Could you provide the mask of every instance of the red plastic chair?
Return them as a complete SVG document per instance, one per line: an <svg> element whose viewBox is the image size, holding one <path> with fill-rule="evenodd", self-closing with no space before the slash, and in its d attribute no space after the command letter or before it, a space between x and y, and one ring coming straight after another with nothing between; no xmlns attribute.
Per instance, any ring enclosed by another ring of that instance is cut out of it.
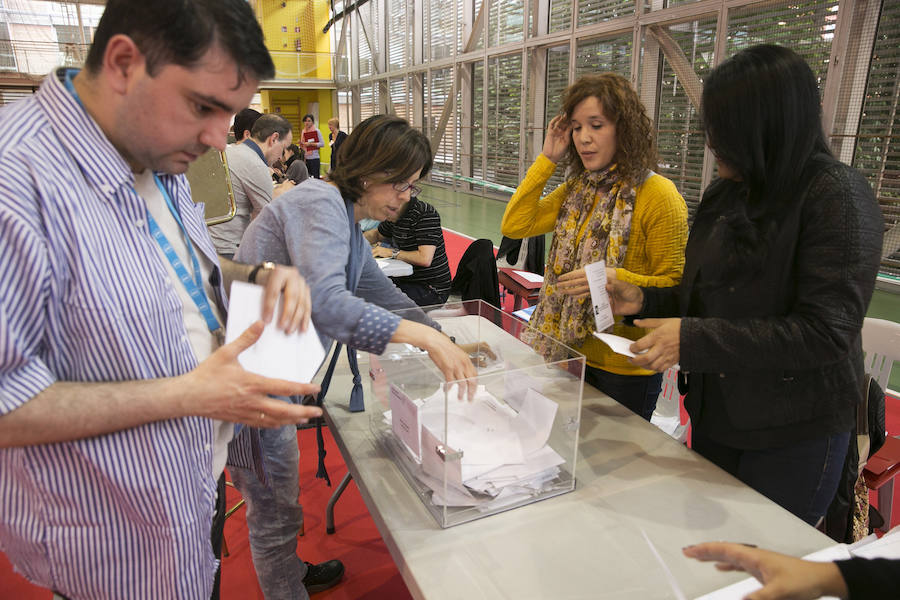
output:
<svg viewBox="0 0 900 600"><path fill-rule="evenodd" d="M880 319L865 318L862 333L862 343L865 354L864 365L867 372L874 376L884 390L888 389L889 380L893 362L900 359L900 324ZM900 472L900 438L889 438L878 452L869 457L863 472L867 487L873 491L877 491L878 509L885 520L883 532L890 529L893 498L894 479Z"/></svg>

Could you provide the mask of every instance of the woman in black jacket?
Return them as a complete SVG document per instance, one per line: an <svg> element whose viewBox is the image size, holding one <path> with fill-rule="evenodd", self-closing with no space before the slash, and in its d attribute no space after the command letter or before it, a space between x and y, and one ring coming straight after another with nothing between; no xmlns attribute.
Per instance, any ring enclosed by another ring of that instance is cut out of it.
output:
<svg viewBox="0 0 900 600"><path fill-rule="evenodd" d="M683 280L678 288L642 288L612 280L608 286L615 313L649 317L635 323L654 330L631 347L642 353L633 363L660 371L679 363L687 385L686 408L692 419L692 448L812 525L823 516L835 492L862 388L863 371L860 332L880 263L883 229L881 212L864 177L831 155L821 127L819 94L814 75L803 59L787 48L765 44L744 50L714 69L707 78L702 97L703 121L708 143L717 158L719 177L705 192L688 240Z"/></svg>

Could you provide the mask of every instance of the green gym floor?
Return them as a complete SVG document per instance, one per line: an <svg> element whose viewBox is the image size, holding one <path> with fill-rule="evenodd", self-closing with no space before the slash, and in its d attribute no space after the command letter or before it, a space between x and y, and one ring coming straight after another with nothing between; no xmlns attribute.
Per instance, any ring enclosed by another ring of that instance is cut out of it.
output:
<svg viewBox="0 0 900 600"><path fill-rule="evenodd" d="M489 238L496 246L501 242L500 225L506 202L497 199L435 185L425 185L420 197L437 208L441 218L442 226L474 238ZM900 290L894 292L880 289L876 289L866 316L900 322ZM894 368L889 388L900 391L900 369Z"/></svg>

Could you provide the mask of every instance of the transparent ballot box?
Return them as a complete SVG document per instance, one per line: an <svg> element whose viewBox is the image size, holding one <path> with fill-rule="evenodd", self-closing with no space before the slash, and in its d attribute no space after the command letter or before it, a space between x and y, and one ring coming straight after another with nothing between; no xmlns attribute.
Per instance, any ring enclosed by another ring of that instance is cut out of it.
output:
<svg viewBox="0 0 900 600"><path fill-rule="evenodd" d="M441 527L448 527L573 491L585 362L584 356L530 328L524 322L479 300L448 304L426 312L468 352L477 370L477 379L447 382L427 353L411 345L391 343L380 356L370 355L370 371L374 401L367 403L372 430ZM400 317L421 321L421 311L398 311ZM549 359L535 351L540 346Z"/></svg>

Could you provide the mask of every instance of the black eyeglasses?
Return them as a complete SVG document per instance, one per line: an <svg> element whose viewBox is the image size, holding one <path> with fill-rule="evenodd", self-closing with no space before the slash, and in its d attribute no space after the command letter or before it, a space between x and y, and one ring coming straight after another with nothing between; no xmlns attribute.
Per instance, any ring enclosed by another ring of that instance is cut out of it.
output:
<svg viewBox="0 0 900 600"><path fill-rule="evenodd" d="M416 186L405 181L397 182L392 184L393 189L401 193L410 190L410 197L413 198L417 197L422 191L422 189Z"/></svg>

